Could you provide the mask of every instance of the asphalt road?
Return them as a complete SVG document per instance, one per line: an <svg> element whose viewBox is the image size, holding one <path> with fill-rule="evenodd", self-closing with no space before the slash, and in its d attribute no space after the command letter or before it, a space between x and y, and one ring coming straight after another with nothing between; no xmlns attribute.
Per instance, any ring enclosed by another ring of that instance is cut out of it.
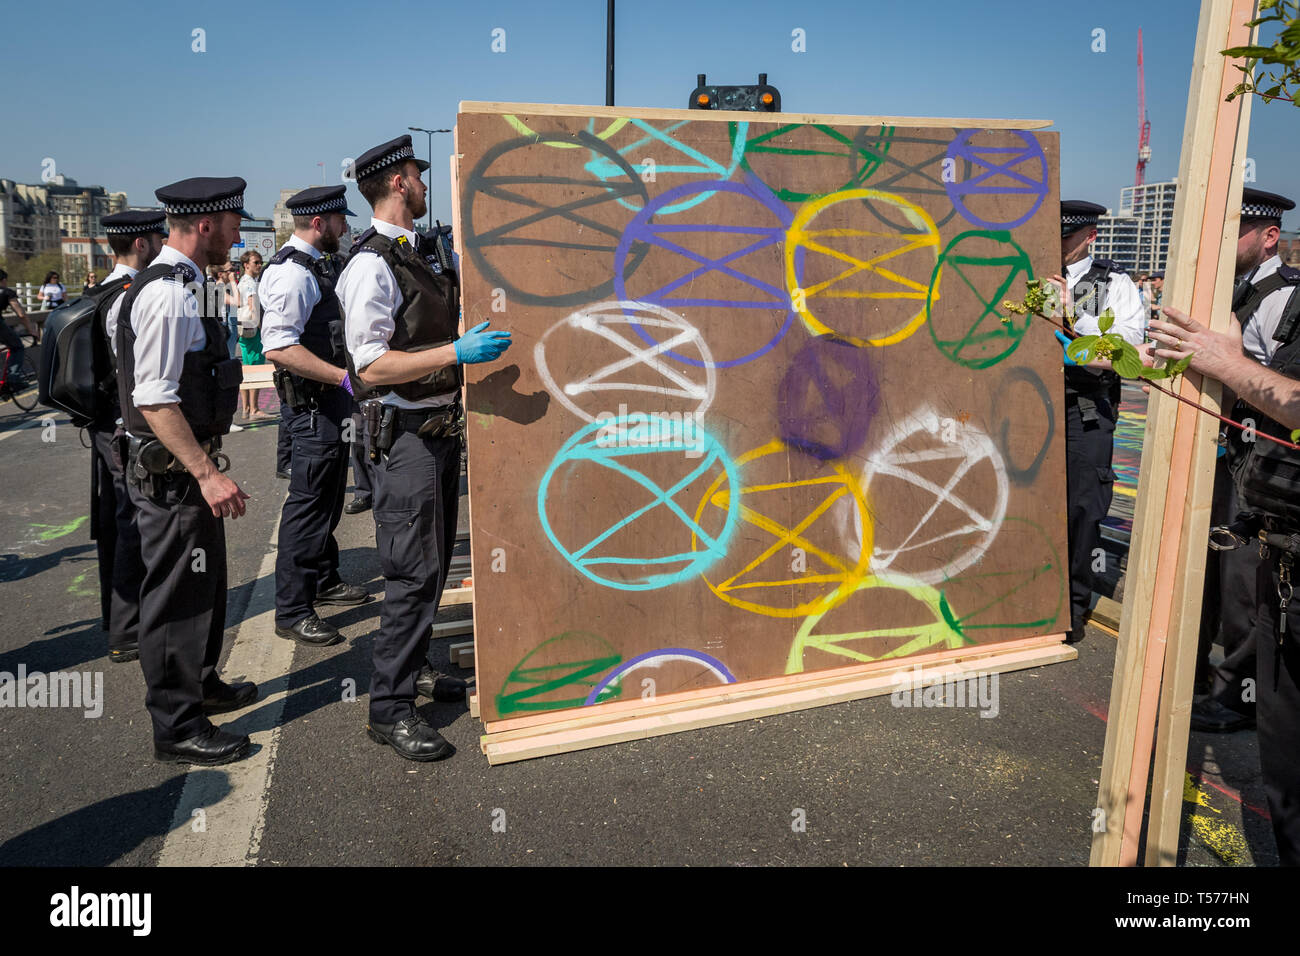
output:
<svg viewBox="0 0 1300 956"><path fill-rule="evenodd" d="M459 750L447 761L419 766L402 760L364 735L371 633L378 623L378 601L330 615L348 640L329 649L302 648L277 638L268 629L269 566L285 483L273 477L275 424L252 427L226 440L236 480L252 495L247 518L227 523L230 598L224 675L230 680L273 666L263 702L218 720L256 733L256 760L188 773L154 761L139 665L111 665L100 628L95 549L88 536L89 454L62 415L52 431L6 402L0 409L0 610L0 672L78 670L103 677L103 714L92 718L73 708L0 711L0 756L6 768L0 824L0 864L146 866L215 853L225 862L283 865L571 864L1086 865L1100 768L1115 639L1092 629L1075 662L1000 675L999 715L989 720L970 708L895 708L888 696L492 768L477 749L481 726L461 704L424 704L421 710ZM1188 764L1195 771L1184 826L1182 861L1193 866L1275 865L1252 731L1217 737L1193 735ZM345 577L382 596L371 513L344 517L339 534ZM445 659L451 638L435 641L435 657Z"/></svg>

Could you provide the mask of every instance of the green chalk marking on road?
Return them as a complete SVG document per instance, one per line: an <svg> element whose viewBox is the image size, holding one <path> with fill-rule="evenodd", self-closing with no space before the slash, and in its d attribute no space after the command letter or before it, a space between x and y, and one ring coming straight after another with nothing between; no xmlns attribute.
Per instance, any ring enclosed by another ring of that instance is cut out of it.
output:
<svg viewBox="0 0 1300 956"><path fill-rule="evenodd" d="M44 542L54 540L72 533L89 519L89 515L83 515L66 525L61 526L40 524L32 524L31 527L35 529L47 529L38 531L38 538Z"/></svg>

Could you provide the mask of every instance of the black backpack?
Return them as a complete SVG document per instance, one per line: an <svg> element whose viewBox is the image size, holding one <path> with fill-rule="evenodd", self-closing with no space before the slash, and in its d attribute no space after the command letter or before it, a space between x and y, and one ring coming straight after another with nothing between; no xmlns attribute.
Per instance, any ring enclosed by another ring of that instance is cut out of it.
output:
<svg viewBox="0 0 1300 956"><path fill-rule="evenodd" d="M111 423L117 416L115 363L104 330L104 317L108 307L131 283L124 277L91 288L81 297L53 311L45 322L38 379L39 385L38 399L42 405L69 413L76 427Z"/></svg>

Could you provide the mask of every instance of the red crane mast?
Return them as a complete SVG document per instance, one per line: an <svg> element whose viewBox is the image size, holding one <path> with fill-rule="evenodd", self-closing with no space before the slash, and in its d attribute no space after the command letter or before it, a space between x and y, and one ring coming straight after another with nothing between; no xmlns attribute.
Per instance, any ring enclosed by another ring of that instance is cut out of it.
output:
<svg viewBox="0 0 1300 956"><path fill-rule="evenodd" d="M1141 27L1138 31L1137 58L1139 133L1138 155L1135 176L1135 186L1144 185L1146 166L1151 157L1150 141L1150 121L1146 112L1142 36Z"/></svg>

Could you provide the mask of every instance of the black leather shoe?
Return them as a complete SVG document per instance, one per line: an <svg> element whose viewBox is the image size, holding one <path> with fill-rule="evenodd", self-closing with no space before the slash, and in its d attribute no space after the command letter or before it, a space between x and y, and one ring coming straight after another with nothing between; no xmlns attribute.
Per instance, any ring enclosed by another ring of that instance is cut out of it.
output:
<svg viewBox="0 0 1300 956"><path fill-rule="evenodd" d="M315 601L316 605L341 605L346 606L363 604L369 600L369 593L362 587L341 582L340 584L317 594Z"/></svg>
<svg viewBox="0 0 1300 956"><path fill-rule="evenodd" d="M1073 627L1067 635L1064 643L1068 645L1076 645L1082 642L1086 635L1086 630L1085 625L1081 624Z"/></svg>
<svg viewBox="0 0 1300 956"><path fill-rule="evenodd" d="M291 471L288 470L284 471L276 470L275 476L280 479L289 479L291 475Z"/></svg>
<svg viewBox="0 0 1300 956"><path fill-rule="evenodd" d="M240 759L247 755L251 744L249 736L231 734L214 725L186 740L166 746L155 744L155 758L163 762L205 765L219 765Z"/></svg>
<svg viewBox="0 0 1300 956"><path fill-rule="evenodd" d="M292 639L301 644L316 646L330 646L343 640L342 636L337 629L314 614L296 623L290 628L284 628L277 625L275 631L278 636Z"/></svg>
<svg viewBox="0 0 1300 956"><path fill-rule="evenodd" d="M438 702L455 702L464 700L468 686L468 681L443 674L428 665L418 673L416 680L416 691L420 695Z"/></svg>
<svg viewBox="0 0 1300 956"><path fill-rule="evenodd" d="M223 682L215 692L205 695L202 706L206 714L223 713L241 709L258 700L258 686L251 682L241 682L227 683Z"/></svg>
<svg viewBox="0 0 1300 956"><path fill-rule="evenodd" d="M139 655L138 650L138 643L134 642L113 647L109 648L109 658L111 663L124 663L138 660Z"/></svg>
<svg viewBox="0 0 1300 956"><path fill-rule="evenodd" d="M1254 717L1237 711L1212 698L1207 698L1193 703L1190 720L1190 725L1193 730L1211 733L1225 733L1254 727L1256 722Z"/></svg>
<svg viewBox="0 0 1300 956"><path fill-rule="evenodd" d="M416 714L394 724L367 723L367 735L376 742L389 745L400 756L411 761L426 762L444 759L455 753L455 748Z"/></svg>
<svg viewBox="0 0 1300 956"><path fill-rule="evenodd" d="M344 508L345 513L350 514L357 514L371 509L372 505L371 497L354 497Z"/></svg>

